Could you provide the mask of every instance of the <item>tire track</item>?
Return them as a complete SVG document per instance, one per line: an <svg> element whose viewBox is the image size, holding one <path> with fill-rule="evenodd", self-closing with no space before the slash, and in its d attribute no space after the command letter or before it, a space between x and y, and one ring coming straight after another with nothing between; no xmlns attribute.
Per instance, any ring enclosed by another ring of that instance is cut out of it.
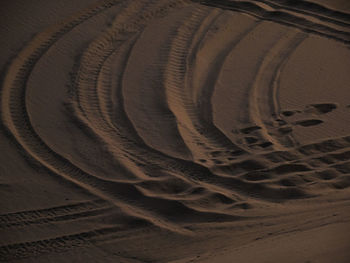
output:
<svg viewBox="0 0 350 263"><path fill-rule="evenodd" d="M296 0L285 0L277 2L274 0L260 0L261 2L268 3L273 6L283 7L284 8L298 11L298 12L307 14L308 15L313 16L320 19L324 19L332 23L349 26L350 24L350 14L330 9L319 4L315 3L309 2L302 0L294 1Z"/></svg>
<svg viewBox="0 0 350 263"><path fill-rule="evenodd" d="M4 122L17 140L28 153L45 166L63 178L72 182L93 194L111 202L122 209L126 213L152 222L156 225L179 233L188 234L189 232L178 226L167 221L153 216L151 212L127 204L122 200L130 194L130 191L134 192L137 198L143 197L138 190L132 185L128 185L129 187L125 188L125 184L116 182L112 183L95 177L83 171L79 168L75 166L68 160L56 153L45 144L35 132L30 122L25 106L25 98L26 82L34 65L49 48L56 41L66 32L92 15L101 9L111 7L116 2L112 1L107 4L101 3L100 6L70 20L62 26L55 27L38 35L33 42L26 47L12 64L8 70L13 74L7 74L4 82L2 100L3 116ZM114 194L121 195L115 192L118 188L121 190L122 198L116 199ZM180 206L180 209L189 209L181 204L174 202L175 206ZM155 202L158 203L163 201L161 200ZM38 48L37 43L40 43Z"/></svg>
<svg viewBox="0 0 350 263"><path fill-rule="evenodd" d="M200 43L212 22L205 22L209 15L207 9L199 9L178 29L178 34L174 39L170 48L169 59L165 74L166 95L169 107L178 120L178 128L189 149L192 149L192 154L199 153L203 155L194 156L195 159L206 159L209 151L220 151L224 150L239 151L244 151L234 144L214 126L202 117L191 96L189 87L193 64L193 60ZM208 24L202 34L201 28L204 23ZM198 34L202 35L197 41L196 38Z"/></svg>
<svg viewBox="0 0 350 263"><path fill-rule="evenodd" d="M278 10L267 8L254 2L246 1L240 1L238 2L226 0L212 0L208 1L200 1L200 3L205 5L231 10L243 12L263 20L268 20L279 23L289 26L295 27L304 31L308 33L313 33L348 44L350 44L350 32L338 29L333 27L332 24L334 22L326 24L320 23L315 22L315 19L311 19L306 16L301 16L282 10Z"/></svg>
<svg viewBox="0 0 350 263"><path fill-rule="evenodd" d="M165 162L165 169L172 170L176 173L184 173L184 176L193 180L199 182L206 187L213 188L217 188L221 190L219 191L227 192L227 188L228 189L232 190L231 186L227 187L229 181L233 186L237 180L224 180L221 178L214 175L209 171L203 168L204 167L197 166L189 162L182 162L183 164L169 160L172 162ZM144 153L144 148L140 148L140 152L135 155L138 156L148 156L148 162L153 162L151 161L153 158L151 153L154 151L145 152ZM120 119L124 114L123 110L119 115L118 113L119 119L117 123L119 124L118 129L121 127L127 127L130 125L120 124L123 123ZM158 160L157 165L163 165L159 161L159 156L154 156L154 160ZM129 130L128 135L136 134L134 130ZM127 147L131 149L136 145L130 144ZM227 193L233 194L231 190ZM233 187L236 189L241 188L238 185L238 188ZM92 65L99 64L97 63L93 63ZM113 138L112 141L116 140L116 138ZM129 138L124 136L121 138ZM106 134L107 137L111 135ZM164 158L160 158L161 161ZM91 73L93 74L93 70ZM93 85L90 86L93 87Z"/></svg>
<svg viewBox="0 0 350 263"><path fill-rule="evenodd" d="M106 238L108 235L123 231L122 227L115 226L113 227L100 228L89 231L46 239L12 244L5 245L0 247L0 261L6 262L14 260L30 258L36 257L44 254L53 253L61 253L68 250L81 247L86 247L91 246L97 242L99 238ZM122 238L123 234L114 235L114 239L118 238Z"/></svg>
<svg viewBox="0 0 350 263"><path fill-rule="evenodd" d="M111 210L113 206L104 200L94 200L96 201L91 201L74 204L35 210L18 212L5 214L0 215L0 228L16 227L37 224L70 220L81 218L84 218L89 216L102 215Z"/></svg>
<svg viewBox="0 0 350 263"><path fill-rule="evenodd" d="M248 172L269 172L284 174L308 171L310 164L296 163L305 161L301 156L294 164L283 162L271 167L270 160L248 159L242 156L228 165L219 164L212 170L189 161L180 160L149 148L136 131L126 114L122 91L124 71L122 69L117 78L118 86L116 91L111 91L113 85L108 80L113 72L108 72L109 64L120 63L120 68L125 68L133 45L149 19L163 15L165 9L174 7L176 2L164 4L143 1L128 5L130 9L124 10L122 17L117 18L116 23L121 27L113 27L90 45L82 57L76 78L75 87L77 92L75 113L80 121L108 146L116 161L120 163L127 175L136 175L137 182L149 180L159 176L175 177L186 185L199 185L212 193L223 193L234 201L253 198L271 201L308 197L307 193L298 188L277 189L269 185L271 180L265 184L253 182L239 177L243 172L246 177ZM160 227L183 234L190 233L174 222L184 215L197 222L222 218L222 220L237 220L233 214L208 211L204 211L197 207L170 196L158 196L144 190L138 185L134 185L135 180L108 180L89 173L76 166L68 159L58 154L52 149L48 147L35 131L31 124L26 107L26 83L36 63L47 50L67 32L94 14L114 5L115 1L110 1L100 7L96 7L79 17L75 17L64 24L38 35L13 62L4 82L2 98L3 120L15 138L29 154L53 172L94 194L121 208L126 214L140 218ZM223 151L229 153L242 150L232 143L226 144L227 138L201 119L201 111L191 97L189 84L195 55L201 42L216 16L214 11L208 8L195 6L190 18L183 23L174 37L171 47L164 82L166 86L170 109L179 120L179 129L190 148L198 147L202 153ZM13 226L67 220L93 215L101 209L92 210L43 218L27 219L5 223ZM335 169L344 170L345 162L336 164ZM299 153L313 149L303 148L298 148ZM111 99L110 94L117 94L116 98ZM328 153L329 148L320 148ZM132 16L137 19L129 21ZM318 149L315 143L313 148ZM144 9L150 10L142 13Z"/></svg>
<svg viewBox="0 0 350 263"><path fill-rule="evenodd" d="M291 147L295 144L295 140L289 137L282 136L278 136L274 130L277 130L273 127L271 127L271 116L275 116L276 120L279 115L279 110L278 101L276 97L277 82L276 78L279 74L283 65L287 62L289 58L302 42L307 38L306 34L298 32L287 33L286 38L280 39L264 58L259 67L259 71L257 72L249 99L250 119L253 124L261 127L260 133L265 140L272 143L272 146L277 150L283 150L285 146Z"/></svg>
<svg viewBox="0 0 350 263"><path fill-rule="evenodd" d="M81 125L95 135L97 142L107 146L110 153L123 169L126 179L105 179L89 173L78 167L70 159L60 155L43 141L32 126L30 117L26 107L26 84L36 64L52 45L72 29L96 14L116 5L120 1L104 1L59 25L39 34L13 61L3 84L2 97L2 119L15 139L28 154L51 171L101 199L63 206L0 215L0 228L16 228L51 223L79 220L108 215L116 206L122 210L122 224L98 228L87 231L0 246L0 261L6 261L30 258L49 253L60 253L75 248L92 246L106 241L127 238L130 232L122 230L152 224L160 228L184 235L193 234L185 225L206 222L224 222L245 219L236 215L235 207L246 209L250 208L250 198L258 201L281 202L286 200L311 197L319 193L310 186L321 182L328 185L330 190L350 187L350 167L349 160L350 136L276 151L267 150L252 157L230 141L212 124L212 117L202 116L212 110L208 108L210 98L201 103L193 98L191 92L191 79L194 68L194 61L200 46L205 40L206 34L217 18L217 10L195 6L173 37L165 72L164 81L169 101L169 107L178 120L183 139L190 149L199 149L203 156L226 158L235 152L240 152L230 161L217 163L210 169L204 165L178 159L147 146L129 118L125 108L125 99L123 95L125 70L133 48L144 28L150 20L165 15L166 11L182 5L182 1L144 1L133 2L124 1L125 5L112 26L90 44L81 57L74 86L76 92L73 103L76 125ZM275 75L293 50L303 39L298 32L271 53L261 65L259 74L264 75L267 67ZM315 29L321 29L333 38L343 41L344 33L335 31L330 27L326 29L316 25ZM213 93L208 86L199 91L201 95ZM219 65L224 61L229 49L220 54ZM326 22L340 24L346 23L324 18ZM249 34L251 27L236 40ZM273 103L269 101L270 111L275 111ZM167 185L175 185L171 193ZM263 83L257 76L256 85ZM306 181L297 181L297 175ZM260 114L259 108L254 110ZM267 12L271 16L274 12Z"/></svg>
<svg viewBox="0 0 350 263"><path fill-rule="evenodd" d="M175 173L184 173L176 167L170 168L175 165L169 163L169 158L164 159L164 155L158 153L151 149L146 152L147 146L141 147L137 147L138 135L131 126L127 132L122 130L130 126L123 110L113 110L113 112L119 112L117 124L114 131L104 120L111 120L111 118L108 114L110 107L108 102L100 102L104 100L91 95L96 87L109 89L108 82L100 78L96 72L99 72L101 77L102 72L100 69L96 69L96 67L104 67L104 63L91 59L87 59L85 65L85 72L80 72L82 81L86 76L90 76L88 85L84 85L87 83L77 81L77 85L76 89L84 92L79 93L80 98L79 101L85 101L84 105L80 104L84 111L85 112L89 112L88 119L93 118L89 125L94 131L94 133L99 134L102 139L110 138L109 143L116 146L110 150L116 153L116 158L123 153L128 154L129 163L128 167L136 167L132 162L140 162L152 164L160 168L157 169L175 169ZM143 204L144 206L148 199L159 200L156 202L168 202L168 206L172 206L175 205L184 207L183 203L178 201L175 199L157 198L153 195L142 191L144 197ZM111 55L110 51L114 48L106 46L106 50L100 50L100 54L92 56L87 50L86 55L87 58L104 58ZM96 105L95 108L99 109L98 103L101 103L107 109L107 116L95 116L100 113L105 114L105 111L98 110L96 111L89 106L92 105ZM97 94L101 94L106 100L108 97L108 91L99 90ZM147 168L141 169L140 179L148 179L142 174L147 174ZM202 213L191 208L192 212L186 208L186 212L181 213L184 214ZM139 193L135 193L127 197L123 197L128 199L131 196L137 197ZM133 45L133 41L130 42L126 41L126 45ZM209 218L211 217L211 213L203 213ZM131 137L135 137L136 142L130 141ZM155 172L155 166L150 172ZM119 48L117 46L115 52L117 52ZM118 105L122 105L122 103L118 101ZM147 160L143 158L147 155ZM180 165L175 162L176 166ZM99 45L98 41L95 45ZM91 52L95 52L93 48ZM148 205L152 205L148 201ZM125 161L123 158L121 162ZM161 212L161 209L157 209ZM196 219L198 217L194 215ZM108 35L106 38L109 39ZM135 169L133 172L136 173ZM104 68L109 68L108 66Z"/></svg>

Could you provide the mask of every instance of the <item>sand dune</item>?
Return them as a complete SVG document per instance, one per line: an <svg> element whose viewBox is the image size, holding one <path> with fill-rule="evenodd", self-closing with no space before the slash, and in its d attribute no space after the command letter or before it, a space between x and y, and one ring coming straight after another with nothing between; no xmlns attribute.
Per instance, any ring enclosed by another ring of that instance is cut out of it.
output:
<svg viewBox="0 0 350 263"><path fill-rule="evenodd" d="M105 0L101 1L79 1L75 4L53 3L16 3L4 5L4 10L21 16L6 16L1 31L4 37L1 91L1 176L0 235L4 237L0 244L0 261L27 262L342 262L349 262L349 242L350 132L350 100L348 86L350 82L350 14L346 3L321 1L227 0L196 1L182 0ZM19 21L29 21L16 31L15 24ZM9 34L18 34L18 39L11 38ZM37 14L40 5L44 14Z"/></svg>

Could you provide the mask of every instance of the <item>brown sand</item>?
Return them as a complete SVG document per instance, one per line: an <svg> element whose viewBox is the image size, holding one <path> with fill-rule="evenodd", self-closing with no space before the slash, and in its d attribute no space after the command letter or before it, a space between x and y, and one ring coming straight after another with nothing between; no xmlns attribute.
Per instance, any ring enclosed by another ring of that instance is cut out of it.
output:
<svg viewBox="0 0 350 263"><path fill-rule="evenodd" d="M0 261L9 262L247 262L349 263L350 259L350 8L348 1L307 0L212 0L200 1L178 0L79 0L73 1L16 0L0 3L1 60L0 193Z"/></svg>

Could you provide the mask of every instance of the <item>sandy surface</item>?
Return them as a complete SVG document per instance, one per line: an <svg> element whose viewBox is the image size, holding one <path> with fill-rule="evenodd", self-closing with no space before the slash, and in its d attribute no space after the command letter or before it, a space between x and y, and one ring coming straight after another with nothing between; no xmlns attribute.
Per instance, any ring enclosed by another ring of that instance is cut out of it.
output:
<svg viewBox="0 0 350 263"><path fill-rule="evenodd" d="M73 1L15 0L1 3L0 29L1 107L0 146L0 262L137 262L300 263L350 263L350 6L348 1L306 0L212 0L200 1L178 0L81 0Z"/></svg>

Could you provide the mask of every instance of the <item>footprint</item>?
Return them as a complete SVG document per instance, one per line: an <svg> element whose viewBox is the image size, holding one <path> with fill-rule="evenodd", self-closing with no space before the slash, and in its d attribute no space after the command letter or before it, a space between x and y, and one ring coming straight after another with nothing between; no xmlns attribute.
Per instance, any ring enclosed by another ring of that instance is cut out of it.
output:
<svg viewBox="0 0 350 263"><path fill-rule="evenodd" d="M300 172L310 171L310 168L303 164L291 163L286 163L288 164L283 164L272 169L272 171L280 175L284 174Z"/></svg>
<svg viewBox="0 0 350 263"><path fill-rule="evenodd" d="M273 143L269 142L264 142L258 145L259 146L262 148L266 148L273 145Z"/></svg>
<svg viewBox="0 0 350 263"><path fill-rule="evenodd" d="M287 124L287 122L281 119L277 119L275 120L278 125L279 126L283 126Z"/></svg>
<svg viewBox="0 0 350 263"><path fill-rule="evenodd" d="M324 103L320 104L311 104L310 106L314 108L317 112L317 113L321 114L325 114L330 112L337 108L337 105L333 103Z"/></svg>
<svg viewBox="0 0 350 263"><path fill-rule="evenodd" d="M230 151L230 154L233 156L239 156L244 154L244 151L240 150L236 150L234 151Z"/></svg>
<svg viewBox="0 0 350 263"><path fill-rule="evenodd" d="M248 136L244 138L246 139L245 140L248 144L252 144L257 142L259 140L257 138L249 136Z"/></svg>
<svg viewBox="0 0 350 263"><path fill-rule="evenodd" d="M293 131L292 127L282 127L278 129L279 133L284 135L292 132Z"/></svg>
<svg viewBox="0 0 350 263"><path fill-rule="evenodd" d="M218 157L223 153L221 151L212 151L211 153L210 151L210 156L216 158L214 157Z"/></svg>
<svg viewBox="0 0 350 263"><path fill-rule="evenodd" d="M296 125L299 125L305 127L313 126L318 125L324 122L322 120L314 119L310 119L308 120L303 120L295 122Z"/></svg>
<svg viewBox="0 0 350 263"><path fill-rule="evenodd" d="M252 127L248 127L246 128L240 129L240 133L241 132L245 134L248 134L254 131L259 130L262 128L258 126L250 126Z"/></svg>
<svg viewBox="0 0 350 263"><path fill-rule="evenodd" d="M297 111L293 111L287 110L288 111L283 111L282 113L285 117L289 117L293 116L296 112Z"/></svg>
<svg viewBox="0 0 350 263"><path fill-rule="evenodd" d="M223 162L219 160L215 159L212 159L213 162L218 165L223 164Z"/></svg>

